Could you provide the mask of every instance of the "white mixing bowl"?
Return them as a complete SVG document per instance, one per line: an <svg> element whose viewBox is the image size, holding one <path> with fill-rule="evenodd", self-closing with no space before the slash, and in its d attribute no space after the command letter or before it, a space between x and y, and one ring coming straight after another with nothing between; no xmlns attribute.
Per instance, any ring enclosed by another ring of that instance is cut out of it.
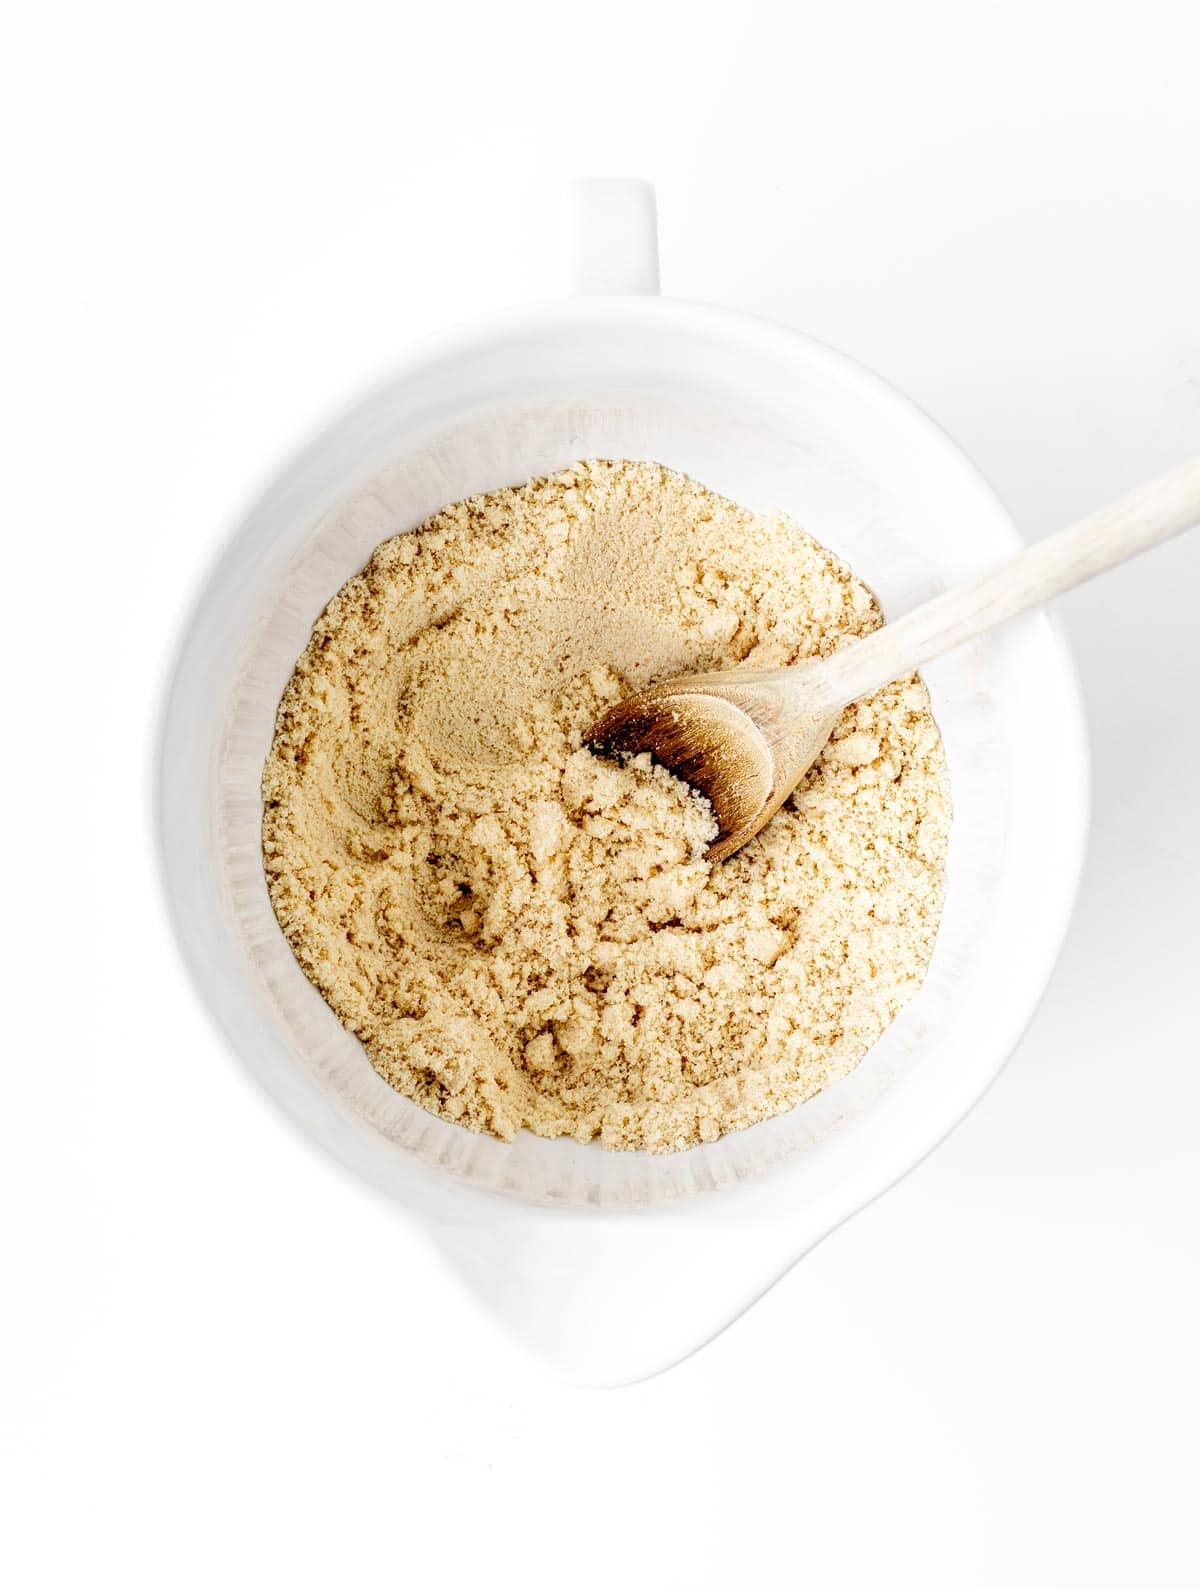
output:
<svg viewBox="0 0 1200 1589"><path fill-rule="evenodd" d="M635 1379L685 1355L734 1317L822 1236L915 1165L964 1115L997 1074L1035 1008L1065 931L1082 857L1087 815L1086 749L1078 693L1063 639L1049 616L1027 618L925 671L948 756L954 805L944 918L925 987L851 1076L787 1115L679 1155L610 1154L595 1146L523 1136L507 1145L430 1116L388 1087L299 970L271 912L261 864L259 780L283 686L323 605L383 537L415 526L442 504L598 456L657 460L756 510L785 509L852 566L892 615L1008 556L1020 543L1008 515L976 470L936 426L869 371L786 328L716 308L655 297L653 195L641 184L582 185L579 280L621 290L519 309L426 341L389 382L336 421L287 464L226 545L187 624L164 711L159 823L165 880L176 930L201 993L235 1048L275 1098L312 1138L426 1224L470 1289L517 1338L567 1375L597 1383Z"/></svg>

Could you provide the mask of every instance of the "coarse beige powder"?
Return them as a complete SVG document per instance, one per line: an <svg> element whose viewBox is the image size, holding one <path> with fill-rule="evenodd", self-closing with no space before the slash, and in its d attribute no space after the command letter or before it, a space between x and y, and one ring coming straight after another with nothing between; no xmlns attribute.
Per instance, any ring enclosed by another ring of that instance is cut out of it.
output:
<svg viewBox="0 0 1200 1589"><path fill-rule="evenodd" d="M605 705L661 676L740 663L767 667L822 653L879 625L873 598L842 564L784 516L760 517L655 463L588 461L552 476L456 504L382 545L327 606L284 694L264 778L264 859L274 910L301 966L393 1087L444 1118L509 1139L521 1128L629 1149L678 1150L785 1111L852 1069L922 982L940 917L950 806L944 754L923 684L913 676L846 710L826 751L765 831L725 863L704 860L715 826L708 804L645 757L621 767L580 748L583 734Z"/></svg>

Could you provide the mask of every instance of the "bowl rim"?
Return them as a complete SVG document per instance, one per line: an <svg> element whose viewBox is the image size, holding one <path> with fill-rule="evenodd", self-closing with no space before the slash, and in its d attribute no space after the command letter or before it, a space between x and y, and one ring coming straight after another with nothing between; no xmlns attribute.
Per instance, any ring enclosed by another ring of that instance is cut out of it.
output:
<svg viewBox="0 0 1200 1589"><path fill-rule="evenodd" d="M875 371L813 337L767 317L691 300L648 295L580 297L522 304L467 319L415 340L351 400L342 402L282 459L236 509L185 606L160 669L153 732L152 829L161 903L195 996L243 1071L253 1077L312 1144L395 1203L457 1218L493 1220L503 1207L553 1219L674 1218L690 1214L767 1212L791 1166L786 1162L734 1188L698 1192L675 1203L626 1209L544 1205L485 1187L451 1181L415 1159L387 1175L331 1124L300 1113L252 1056L220 1009L190 937L170 871L166 783L170 728L191 639L205 611L219 597L222 574L273 491L296 473L311 452L354 428L393 391L459 356L534 333L561 328L664 322L679 330L736 342L745 353L784 354L856 384L939 452L941 465L988 499L994 509L988 532L1001 550L1017 551L1023 543L1010 515L984 475L938 422ZM1040 965L1001 1038L988 1043L989 1062L963 1066L963 1080L939 1096L941 1107L929 1110L917 1144L908 1133L871 1164L871 1174L848 1178L810 1223L818 1240L917 1166L963 1119L997 1079L1039 1006L1057 961L1075 904L1086 851L1090 812L1090 763L1081 685L1061 624L1051 612L1040 615L1070 709L1062 728L1062 754L1073 784L1078 816L1071 829L1071 852L1059 856L1052 896L1040 900L1044 947Z"/></svg>

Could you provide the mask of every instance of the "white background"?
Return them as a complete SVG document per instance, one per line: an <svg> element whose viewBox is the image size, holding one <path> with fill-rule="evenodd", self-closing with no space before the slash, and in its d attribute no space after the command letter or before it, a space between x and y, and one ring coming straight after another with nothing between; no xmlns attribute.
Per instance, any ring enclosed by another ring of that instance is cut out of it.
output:
<svg viewBox="0 0 1200 1589"><path fill-rule="evenodd" d="M1200 44L1191 1L736 5L572 5L132 4L27 6L0 64L12 353L4 357L3 847L6 1031L0 1159L4 1232L0 1577L15 1586L465 1583L938 1585L1195 1584L1200 1257L1200 1045L1196 1042L1200 533L1064 602L1087 694L1095 761L1095 824L1078 913L1049 995L1006 1074L958 1133L907 1181L831 1238L719 1341L661 1379L619 1392L561 1388L496 1342L400 1217L309 1149L255 1090L201 1016L166 936L147 837L150 717L172 631L221 534L280 456L420 333L479 309L560 290L563 182L578 171L648 175L659 184L664 288L794 322L878 368L942 420L990 476L1032 537L1200 449Z"/></svg>

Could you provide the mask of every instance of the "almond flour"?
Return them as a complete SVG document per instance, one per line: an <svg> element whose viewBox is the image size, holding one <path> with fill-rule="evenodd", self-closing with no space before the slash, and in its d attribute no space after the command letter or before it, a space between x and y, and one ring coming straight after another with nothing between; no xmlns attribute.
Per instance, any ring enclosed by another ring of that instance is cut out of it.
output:
<svg viewBox="0 0 1200 1589"><path fill-rule="evenodd" d="M764 832L724 864L703 858L716 829L708 804L645 757L621 767L580 748L585 730L607 704L661 676L739 663L768 667L827 652L881 622L871 595L846 567L784 516L761 517L654 463L596 461L444 508L415 532L387 539L324 611L284 693L263 781L265 868L275 912L301 966L391 1085L435 1114L506 1139L521 1129L649 1151L678 1150L787 1110L851 1070L922 983L942 908L950 802L943 750L923 684L913 676L846 710L825 753Z"/></svg>

